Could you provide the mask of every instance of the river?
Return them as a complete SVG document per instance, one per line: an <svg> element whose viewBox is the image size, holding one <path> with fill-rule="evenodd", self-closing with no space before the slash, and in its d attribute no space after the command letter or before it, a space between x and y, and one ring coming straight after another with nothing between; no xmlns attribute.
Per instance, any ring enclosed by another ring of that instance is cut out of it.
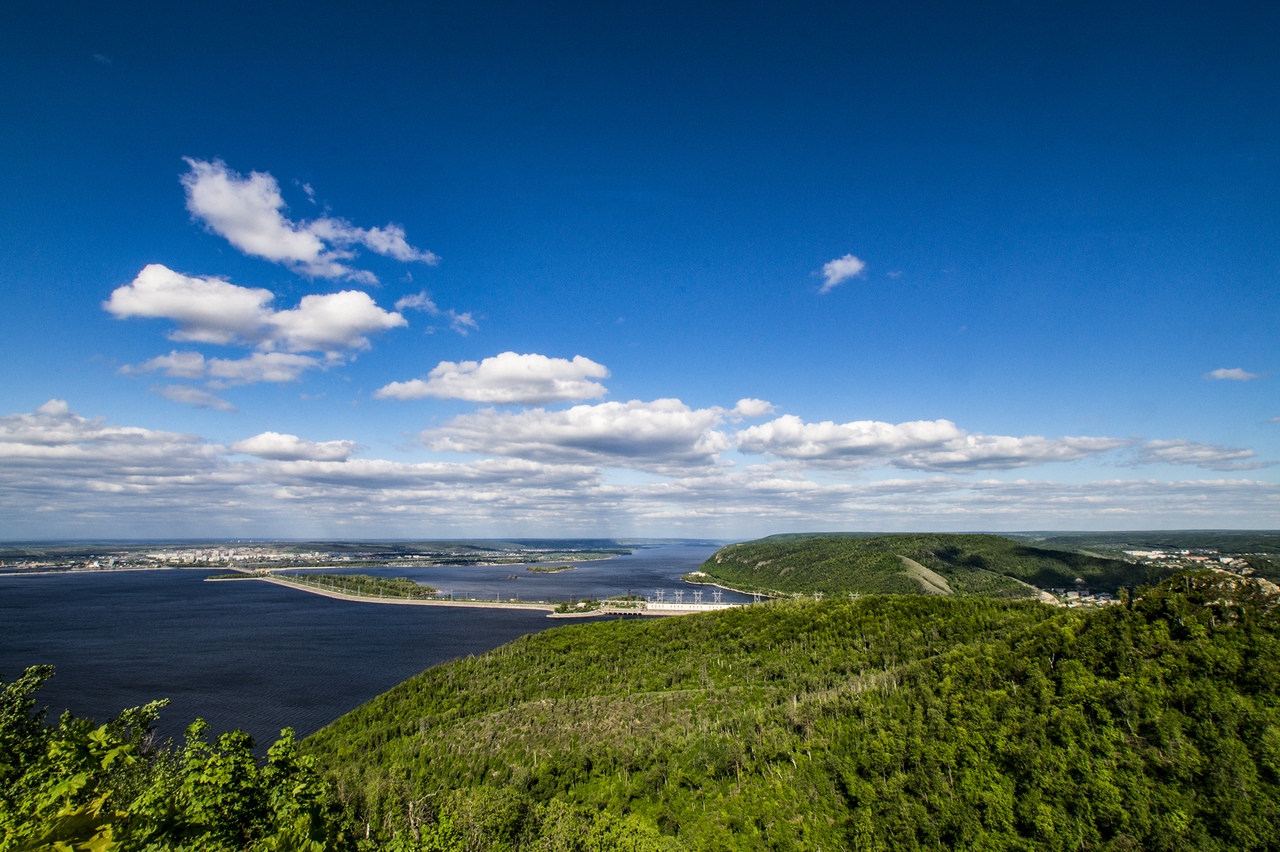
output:
<svg viewBox="0 0 1280 852"><path fill-rule="evenodd" d="M58 671L37 697L53 718L64 709L104 722L122 708L168 697L159 730L163 737L177 737L197 715L207 720L215 732L241 727L263 746L288 725L304 736L423 669L451 659L484 652L520 636L565 624L540 612L461 608L380 606L331 599L260 582L203 582L208 570L161 570L0 576L0 675L8 683L29 665L51 663ZM692 600L692 589L679 581L680 575L697 568L716 548L673 544L642 549L627 557L579 564L576 569L555 574L532 574L520 566L416 568L357 570L387 576L406 576L460 596L557 600L622 594L685 591L685 600ZM743 599L726 591L725 601Z"/></svg>

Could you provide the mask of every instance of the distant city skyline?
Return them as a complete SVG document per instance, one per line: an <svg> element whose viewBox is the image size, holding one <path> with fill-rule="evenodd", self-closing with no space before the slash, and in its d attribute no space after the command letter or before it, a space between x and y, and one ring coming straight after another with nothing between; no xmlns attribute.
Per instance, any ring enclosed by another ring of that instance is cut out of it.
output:
<svg viewBox="0 0 1280 852"><path fill-rule="evenodd" d="M1280 238L1280 10L1263 4L836 4L805 7L729 4L410 4L380 10L227 3L215 13L155 3L121 9L24 3L7 12L1 41L0 214L0 539L612 537L750 538L793 530L978 531L1280 527Z"/></svg>

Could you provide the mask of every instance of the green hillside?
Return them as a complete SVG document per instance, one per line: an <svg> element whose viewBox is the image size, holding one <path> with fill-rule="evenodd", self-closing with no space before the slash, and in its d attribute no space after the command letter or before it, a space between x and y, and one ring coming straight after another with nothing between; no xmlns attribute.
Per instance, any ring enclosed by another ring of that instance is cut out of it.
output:
<svg viewBox="0 0 1280 852"><path fill-rule="evenodd" d="M822 534L777 536L723 547L699 568L707 577L695 579L743 590L779 594L941 594L940 587L955 595L1018 598L1035 596L1025 583L1042 589L1073 588L1080 578L1091 591L1106 592L1162 579L1153 569L1117 559L1102 558L1078 552L1035 547L1000 536L922 534L854 536Z"/></svg>
<svg viewBox="0 0 1280 852"><path fill-rule="evenodd" d="M1090 611L1053 609L1036 603L920 596L782 602L663 621L626 621L561 628L525 638L491 653L428 670L304 741L354 821L374 838L400 836L396 849L1280 849L1280 622L1275 605L1250 582L1212 574L1184 574L1132 603Z"/></svg>
<svg viewBox="0 0 1280 852"><path fill-rule="evenodd" d="M157 745L149 732L161 703L126 711L104 726L65 716L48 725L33 695L51 670L36 666L0 690L0 850L130 850L420 852L787 849L930 850L1276 850L1280 841L1280 608L1275 587L1225 574L1185 572L1128 602L1094 610L1066 610L1029 602L941 596L886 596L784 601L675 619L619 621L555 629L418 675L304 741L300 750L288 734L261 759L241 732L208 739L202 722L191 725L184 745Z"/></svg>

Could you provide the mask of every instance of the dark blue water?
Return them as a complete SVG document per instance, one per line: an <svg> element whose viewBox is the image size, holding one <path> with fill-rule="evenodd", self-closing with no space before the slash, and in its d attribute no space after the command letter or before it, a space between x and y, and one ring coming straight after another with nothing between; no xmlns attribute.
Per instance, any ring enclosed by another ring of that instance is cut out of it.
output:
<svg viewBox="0 0 1280 852"><path fill-rule="evenodd" d="M163 697L172 701L161 717L160 734L175 737L197 716L205 718L216 732L242 727L260 743L270 743L284 726L305 735L423 669L454 658L481 653L520 636L565 624L540 612L459 608L382 606L334 600L262 582L202 582L208 571L167 570L0 577L0 674L8 682L29 665L51 663L58 672L38 696L54 717L63 710L104 721L120 710ZM553 575L537 575L509 566L494 568L400 569L377 572L414 578L459 595L499 591L502 597L551 595L552 599L598 597L633 589L639 595L680 588L679 575L696 568L715 548L675 546L642 550L632 555Z"/></svg>

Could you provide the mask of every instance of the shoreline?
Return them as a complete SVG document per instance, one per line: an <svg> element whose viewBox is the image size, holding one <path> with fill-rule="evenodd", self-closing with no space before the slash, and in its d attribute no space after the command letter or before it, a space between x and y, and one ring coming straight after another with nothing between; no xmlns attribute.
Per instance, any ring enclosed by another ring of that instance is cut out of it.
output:
<svg viewBox="0 0 1280 852"><path fill-rule="evenodd" d="M20 569L0 569L0 577L13 576L43 576L65 574L79 575L143 571L160 571L169 570L249 573L259 571L274 573L291 571L340 570L348 571L361 568L382 569L412 568L419 569L467 567L490 568L496 567L529 568L544 563L532 562L481 562L462 564L454 563L406 564L377 563L355 564L342 562L333 564L285 565L281 566L257 564L249 566L229 564L163 564L114 568L91 568L75 567L32 570ZM574 559L575 562L593 563L617 559L626 554L614 554L592 558ZM569 565L559 570L573 570L580 566ZM529 571L535 574L552 574L560 572Z"/></svg>
<svg viewBox="0 0 1280 852"><path fill-rule="evenodd" d="M564 619L587 618L622 615L635 615L655 617L666 617L693 614L689 612L675 611L618 610L610 609L581 612L556 612L556 604L548 603L509 601L414 599L398 598L377 598L346 593L288 581L271 576L245 574L241 577L206 578L205 582L229 582L260 581L333 599L353 602L389 605L432 606L502 609L546 612L548 618Z"/></svg>
<svg viewBox="0 0 1280 852"><path fill-rule="evenodd" d="M681 577L683 583L695 586L709 586L738 594L754 596L759 595L762 600L784 599L786 596L778 595L762 592L744 590L731 587L715 582L699 582L687 579L687 574Z"/></svg>
<svg viewBox="0 0 1280 852"><path fill-rule="evenodd" d="M246 576L242 578L207 578L205 582L230 582L259 581L333 599L364 603L407 606L434 606L511 609L517 610L554 612L555 604L509 601L411 599L403 598L380 598L357 595L320 588L300 583L296 583L269 576Z"/></svg>
<svg viewBox="0 0 1280 852"><path fill-rule="evenodd" d="M87 569L77 568L38 570L33 571L21 570L0 571L0 577L21 576L79 575L107 574L144 571L185 570L212 570L202 568L173 566L163 566Z"/></svg>

